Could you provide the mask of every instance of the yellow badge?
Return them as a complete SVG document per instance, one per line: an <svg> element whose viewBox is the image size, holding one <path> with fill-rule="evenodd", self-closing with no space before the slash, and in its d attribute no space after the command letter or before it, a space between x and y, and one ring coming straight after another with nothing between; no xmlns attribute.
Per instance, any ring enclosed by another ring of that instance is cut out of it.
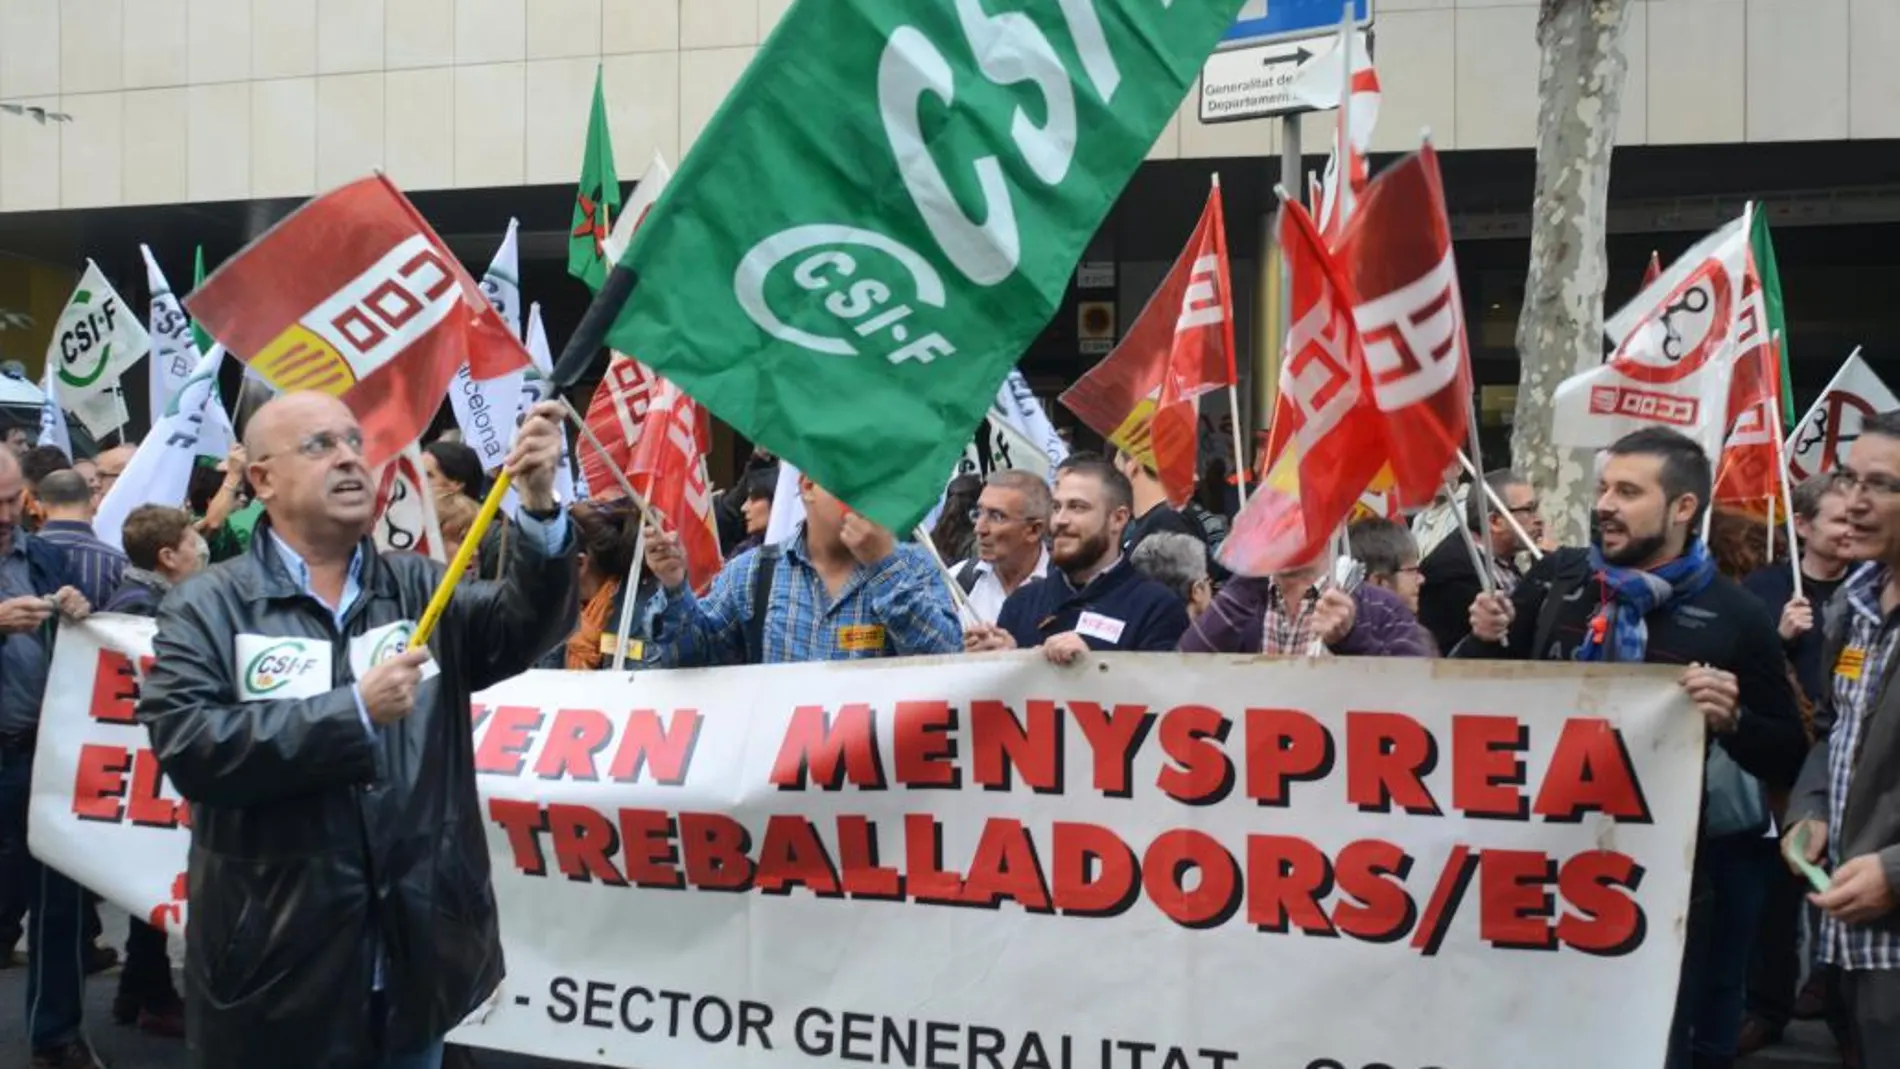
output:
<svg viewBox="0 0 1900 1069"><path fill-rule="evenodd" d="M1834 667L1835 674L1843 679L1853 682L1861 679L1867 651L1863 647L1851 646L1843 649Z"/></svg>
<svg viewBox="0 0 1900 1069"><path fill-rule="evenodd" d="M837 637L838 648L848 652L868 652L881 650L885 644L885 630L883 625L852 625L839 627Z"/></svg>
<svg viewBox="0 0 1900 1069"><path fill-rule="evenodd" d="M618 636L610 633L603 633L599 640L599 655L603 658L610 658L614 656L620 646ZM643 657L643 643L637 639L630 639L627 644L626 660L637 661Z"/></svg>

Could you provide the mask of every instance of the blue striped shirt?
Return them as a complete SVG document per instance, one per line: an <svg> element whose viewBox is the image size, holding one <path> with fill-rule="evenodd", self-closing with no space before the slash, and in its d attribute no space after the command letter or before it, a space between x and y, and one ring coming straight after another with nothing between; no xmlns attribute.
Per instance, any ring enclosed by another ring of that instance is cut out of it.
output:
<svg viewBox="0 0 1900 1069"><path fill-rule="evenodd" d="M923 548L899 543L890 557L872 567L859 563L834 600L806 551L803 527L782 548L768 594L760 645L762 664L813 662L962 652L962 626L941 574ZM648 663L658 667L704 667L746 663L746 623L751 615L752 589L762 550L754 549L727 563L703 600L687 589L655 595L645 621Z"/></svg>
<svg viewBox="0 0 1900 1069"><path fill-rule="evenodd" d="M1840 836L1867 704L1877 699L1877 681L1883 678L1900 633L1881 610L1881 595L1890 574L1885 566L1869 562L1850 576L1843 591L1849 608L1847 641L1841 662L1859 657L1858 671L1843 672L1840 665L1828 666L1831 671L1835 717L1829 738L1829 861L1836 870L1844 861ZM1822 960L1852 971L1900 969L1900 937L1868 926L1845 924L1823 913L1820 932Z"/></svg>
<svg viewBox="0 0 1900 1069"><path fill-rule="evenodd" d="M36 534L44 541L59 548L65 557L74 586L95 609L104 605L121 583L128 561L125 555L97 538L90 524L78 521L48 520Z"/></svg>

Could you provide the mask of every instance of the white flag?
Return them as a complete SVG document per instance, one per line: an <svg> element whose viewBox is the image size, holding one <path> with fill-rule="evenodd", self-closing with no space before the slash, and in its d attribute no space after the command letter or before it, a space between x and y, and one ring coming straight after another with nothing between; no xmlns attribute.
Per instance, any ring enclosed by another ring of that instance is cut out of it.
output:
<svg viewBox="0 0 1900 1069"><path fill-rule="evenodd" d="M1052 479L1057 466L1069 456L1069 447L1057 432L1040 402L1019 370L1012 370L1000 386L988 417L993 433L991 452L995 467L1031 470Z"/></svg>
<svg viewBox="0 0 1900 1069"><path fill-rule="evenodd" d="M1705 238L1606 323L1606 333L1616 348L1606 363L1567 380L1556 389L1552 437L1558 445L1599 449L1640 428L1670 426L1700 442L1711 458L1718 458L1727 428L1729 385L1741 341L1759 331L1742 313L1750 260L1746 215Z"/></svg>
<svg viewBox="0 0 1900 1069"><path fill-rule="evenodd" d="M534 405L555 395L549 377L552 373L552 357L538 302L530 306L526 344L531 366L518 379L516 409L509 434L509 444L511 448L515 431L526 418ZM560 460L555 477L555 491L558 501L564 505L572 504L578 497L567 436L563 424ZM502 511L504 515L515 516L520 503L512 487L504 497Z"/></svg>
<svg viewBox="0 0 1900 1069"><path fill-rule="evenodd" d="M126 371L150 350L149 335L97 266L88 259L86 271L58 319L48 351L48 365L56 369L63 396L77 403L114 389Z"/></svg>
<svg viewBox="0 0 1900 1069"><path fill-rule="evenodd" d="M378 478L378 510L374 528L374 538L379 550L386 552L414 552L445 563L448 559L433 496L428 487L419 444L412 442L394 459L384 466Z"/></svg>
<svg viewBox="0 0 1900 1069"><path fill-rule="evenodd" d="M215 343L177 392L100 505L94 524L97 537L114 548L120 548L123 524L132 511L145 503L181 507L187 500L191 476L200 450L199 439L211 423L210 410L222 411L216 399L217 375L225 350Z"/></svg>
<svg viewBox="0 0 1900 1069"><path fill-rule="evenodd" d="M129 411L125 403L122 389L115 388L86 397L70 400L70 411L75 414L95 439L122 431L129 422Z"/></svg>
<svg viewBox="0 0 1900 1069"><path fill-rule="evenodd" d="M776 544L789 540L799 525L805 521L806 513L800 490L800 471L782 456L778 463L778 479L764 540L764 544Z"/></svg>
<svg viewBox="0 0 1900 1069"><path fill-rule="evenodd" d="M73 452L65 414L60 405L56 379L53 369L49 366L43 378L43 395L40 431L37 444L57 446L71 460Z"/></svg>
<svg viewBox="0 0 1900 1069"><path fill-rule="evenodd" d="M671 179L672 170L661 154L656 152L648 168L639 181L633 193L624 206L603 246L604 255L608 263L617 264L631 244L634 234Z"/></svg>
<svg viewBox="0 0 1900 1069"><path fill-rule="evenodd" d="M149 321L152 349L148 365L150 389L149 396L149 418L154 425L162 415L170 399L188 378L202 355L197 350L188 318L148 245L141 244L140 248L145 262L151 298Z"/></svg>
<svg viewBox="0 0 1900 1069"><path fill-rule="evenodd" d="M1859 437L1863 423L1868 417L1900 408L1900 401L1862 358L1857 347L1830 382L1817 402L1796 425L1786 441L1786 457L1790 476L1796 481L1833 469L1842 463L1852 442Z"/></svg>
<svg viewBox="0 0 1900 1069"><path fill-rule="evenodd" d="M484 470L493 471L504 462L513 443L513 419L522 387L522 372L516 371L487 380L475 380L466 361L456 372L449 389L449 399L463 442L476 452ZM517 337L521 332L517 231L518 221L511 219L503 243L480 282L483 292Z"/></svg>

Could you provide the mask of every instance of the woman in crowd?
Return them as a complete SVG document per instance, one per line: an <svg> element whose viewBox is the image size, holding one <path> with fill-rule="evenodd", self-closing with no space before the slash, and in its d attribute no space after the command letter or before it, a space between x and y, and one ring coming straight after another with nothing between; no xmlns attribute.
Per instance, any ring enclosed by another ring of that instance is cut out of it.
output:
<svg viewBox="0 0 1900 1069"><path fill-rule="evenodd" d="M460 442L437 440L423 448L423 467L428 486L435 496L439 519L446 500L462 497L479 506L487 489L487 480L478 456L473 449ZM506 561L510 526L505 516L498 513L481 542L476 565L476 578L498 579Z"/></svg>
<svg viewBox="0 0 1900 1069"><path fill-rule="evenodd" d="M556 649L541 666L572 670L595 670L611 666L621 640L618 631L625 595L624 589L634 552L638 517L618 502L602 506L583 501L569 510L579 547L576 564L579 570L578 592L581 604L578 622L565 645ZM637 665L639 659L630 649L626 660Z"/></svg>
<svg viewBox="0 0 1900 1069"><path fill-rule="evenodd" d="M1179 532L1158 532L1142 540L1131 555L1131 562L1138 571L1168 587L1186 604L1190 620L1198 619L1213 601L1213 587L1208 572L1206 547L1198 538Z"/></svg>

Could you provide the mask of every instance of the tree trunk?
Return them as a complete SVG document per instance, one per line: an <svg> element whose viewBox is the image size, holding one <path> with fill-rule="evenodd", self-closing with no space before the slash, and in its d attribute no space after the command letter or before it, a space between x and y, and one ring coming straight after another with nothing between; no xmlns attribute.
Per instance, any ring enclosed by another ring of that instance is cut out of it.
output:
<svg viewBox="0 0 1900 1069"><path fill-rule="evenodd" d="M1514 463L1542 492L1546 515L1561 543L1575 545L1584 541L1593 476L1589 452L1555 446L1551 440L1553 392L1562 380L1601 362L1603 354L1603 296L1607 280L1606 213L1611 160L1627 71L1624 38L1630 0L1542 0L1537 32L1540 50L1539 135L1529 271L1517 333L1522 376L1516 403L1513 443Z"/></svg>

